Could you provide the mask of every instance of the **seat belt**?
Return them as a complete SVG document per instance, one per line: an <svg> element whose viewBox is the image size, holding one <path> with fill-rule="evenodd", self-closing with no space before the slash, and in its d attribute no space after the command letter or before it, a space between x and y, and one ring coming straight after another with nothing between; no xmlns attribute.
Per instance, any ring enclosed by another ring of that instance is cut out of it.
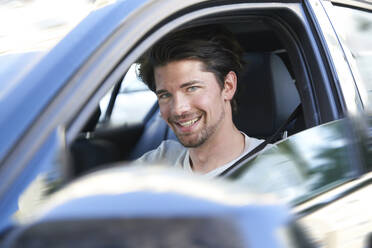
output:
<svg viewBox="0 0 372 248"><path fill-rule="evenodd" d="M274 141L278 138L279 134L283 132L287 127L297 116L300 112L301 108L301 104L299 104L289 117L286 122L281 125L274 134L263 142L248 153L242 157L232 165L219 174L218 177L226 175L229 172L242 162L263 149L268 144Z"/></svg>

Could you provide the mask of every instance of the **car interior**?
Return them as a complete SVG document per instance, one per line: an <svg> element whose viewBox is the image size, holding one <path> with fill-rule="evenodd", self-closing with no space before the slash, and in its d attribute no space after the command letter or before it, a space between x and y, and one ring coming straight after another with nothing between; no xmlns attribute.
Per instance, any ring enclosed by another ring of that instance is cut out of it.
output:
<svg viewBox="0 0 372 248"><path fill-rule="evenodd" d="M299 89L303 88L296 79L296 74L289 56L298 53L292 46L293 39L279 29L286 29L276 24L269 18L254 16L244 21L231 18L220 19L210 18L195 21L179 28L185 28L191 25L202 25L218 22L230 30L237 38L244 50L245 67L238 81L238 90L236 94L237 110L233 117L234 122L238 129L250 136L265 139L269 138L282 126L297 107L301 105L301 110L294 120L289 123L279 137L275 137L274 142L284 138L316 124L304 114L303 107L306 103L301 103L301 93ZM129 161L137 158L160 145L163 140L172 139L177 140L173 132L161 117L157 103L153 105L141 123L133 125L124 124L114 126L110 125L110 116L116 103L115 99L119 94L122 80L115 85L110 93L110 100L107 108L104 112L98 107L70 148L74 172L77 175L105 164L121 161Z"/></svg>

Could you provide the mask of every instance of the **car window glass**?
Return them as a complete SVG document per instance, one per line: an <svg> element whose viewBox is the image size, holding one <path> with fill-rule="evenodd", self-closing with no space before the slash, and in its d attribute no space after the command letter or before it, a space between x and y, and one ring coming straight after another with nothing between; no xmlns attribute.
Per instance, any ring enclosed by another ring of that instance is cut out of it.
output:
<svg viewBox="0 0 372 248"><path fill-rule="evenodd" d="M115 100L115 102L109 121L109 126L128 125L133 125L141 123L144 119L146 115L155 103L157 99L156 95L141 81L138 78L136 72L136 64L133 64L128 71L125 76L123 80L118 94ZM100 118L100 122L102 123L106 114L108 105L112 94L112 88L103 98L100 102L101 114Z"/></svg>
<svg viewBox="0 0 372 248"><path fill-rule="evenodd" d="M356 67L358 70L365 88L366 88L369 93L369 97L368 104L370 110L371 108L372 98L371 94L372 90L372 72L371 68L372 60L372 15L370 12L344 7L334 6L333 11L328 12L330 13L336 29L340 36L351 51L356 63Z"/></svg>
<svg viewBox="0 0 372 248"><path fill-rule="evenodd" d="M267 148L255 158L248 161L240 168L229 176L229 177L246 186L261 193L275 193L288 202L298 203L330 188L332 185L340 183L348 179L352 174L350 159L350 155L348 149L350 142L345 135L345 128L343 120L332 122L303 131Z"/></svg>

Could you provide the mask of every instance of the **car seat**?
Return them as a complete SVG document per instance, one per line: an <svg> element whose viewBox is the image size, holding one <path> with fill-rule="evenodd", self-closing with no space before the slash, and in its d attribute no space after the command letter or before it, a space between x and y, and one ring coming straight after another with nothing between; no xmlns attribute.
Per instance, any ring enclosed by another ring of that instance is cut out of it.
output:
<svg viewBox="0 0 372 248"><path fill-rule="evenodd" d="M266 139L273 135L288 118L300 103L300 98L295 83L282 59L277 54L268 52L264 53L248 53L243 56L246 63L245 69L239 78L238 85L238 91L236 96L237 104L237 112L233 116L233 120L238 129L244 132L249 136Z"/></svg>

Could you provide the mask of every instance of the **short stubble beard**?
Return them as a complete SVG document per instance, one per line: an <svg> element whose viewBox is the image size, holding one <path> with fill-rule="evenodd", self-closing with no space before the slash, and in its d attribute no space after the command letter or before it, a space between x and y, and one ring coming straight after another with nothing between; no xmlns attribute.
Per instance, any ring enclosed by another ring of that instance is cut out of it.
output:
<svg viewBox="0 0 372 248"><path fill-rule="evenodd" d="M225 111L223 108L219 118L216 123L215 123L210 126L205 126L200 132L195 139L188 141L182 139L182 137L185 137L191 135L195 135L193 134L187 134L183 135L176 133L175 133L180 143L184 146L188 148L195 148L199 147L205 143L216 131L218 127L221 123L225 117ZM206 120L204 117L204 122L206 122ZM202 115L205 116L205 114Z"/></svg>

